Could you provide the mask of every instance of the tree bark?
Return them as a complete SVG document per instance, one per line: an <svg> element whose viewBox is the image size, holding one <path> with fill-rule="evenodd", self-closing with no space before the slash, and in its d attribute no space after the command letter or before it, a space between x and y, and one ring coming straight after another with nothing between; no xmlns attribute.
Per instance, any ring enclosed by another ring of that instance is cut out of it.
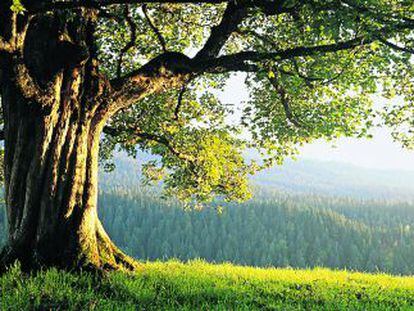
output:
<svg viewBox="0 0 414 311"><path fill-rule="evenodd" d="M29 28L25 44L24 64L30 71L30 77L22 83L15 55L1 56L1 95L4 118L5 158L5 190L8 225L8 242L0 255L0 263L3 268L18 260L25 270L47 266L66 268L116 269L123 268L132 269L137 265L132 259L125 255L113 244L103 228L97 214L98 156L100 136L105 122L109 116L100 107L98 98L102 93L103 86L92 57L83 62L84 52L65 43L65 49L71 51L65 59L55 56L64 52L55 35L60 32L55 29L58 25L48 26L50 21L38 21L33 23L33 29ZM34 84L46 92L40 96L38 91L31 90ZM83 40L88 40L87 33L79 37ZM70 42L74 42L79 38L75 38ZM74 57L76 51L81 52ZM31 81L31 77L37 81Z"/></svg>
<svg viewBox="0 0 414 311"><path fill-rule="evenodd" d="M56 103L51 112L45 112L26 100L13 85L5 85L2 90L2 100L5 117L5 188L8 222L8 244L3 252L2 263L6 265L16 260L21 261L22 265L29 268L36 266L52 266L71 267L92 266L102 268L115 268L122 263L131 268L132 262L115 247L105 232L97 216L98 156L100 134L104 121L86 109L79 109L77 101L79 78L75 69L69 77L64 77L61 82L61 89L56 95Z"/></svg>

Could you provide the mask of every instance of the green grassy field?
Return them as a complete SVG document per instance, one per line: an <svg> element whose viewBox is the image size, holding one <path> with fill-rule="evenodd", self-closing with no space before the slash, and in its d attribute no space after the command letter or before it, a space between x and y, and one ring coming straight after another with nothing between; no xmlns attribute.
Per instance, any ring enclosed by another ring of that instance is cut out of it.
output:
<svg viewBox="0 0 414 311"><path fill-rule="evenodd" d="M30 276L21 273L18 267L13 268L0 278L1 295L0 310L224 310L414 310L414 277L397 277L381 274L367 274L342 271L333 271L326 269L303 270L279 269L264 269L234 266L229 264L215 265L199 261L184 263L171 261L166 263L159 262L142 264L141 270L132 275L119 272L111 274L100 280L87 274L74 274L50 270Z"/></svg>

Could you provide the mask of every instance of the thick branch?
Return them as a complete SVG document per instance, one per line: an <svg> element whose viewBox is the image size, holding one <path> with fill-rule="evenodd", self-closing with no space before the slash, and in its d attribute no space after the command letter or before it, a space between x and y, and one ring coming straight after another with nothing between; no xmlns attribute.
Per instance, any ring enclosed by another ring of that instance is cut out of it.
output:
<svg viewBox="0 0 414 311"><path fill-rule="evenodd" d="M22 93L26 99L31 100L40 104L43 106L51 106L55 99L54 95L58 91L54 88L60 87L58 82L61 78L61 75L56 75L52 81L48 85L44 87L40 87L32 77L27 67L24 63L22 57L15 57L18 58L14 60L15 82L20 89Z"/></svg>
<svg viewBox="0 0 414 311"><path fill-rule="evenodd" d="M176 53L170 52L162 54L139 69L121 78L111 82L113 89L111 103L109 109L110 114L113 112L126 107L142 98L142 97L155 92L173 87L181 87L190 77L204 72L215 73L222 73L232 71L243 71L254 72L260 70L260 67L254 64L269 60L277 60L288 59L300 56L314 55L319 53L334 52L351 48L358 46L364 43L362 38L358 38L351 40L333 44L308 47L300 47L284 50L266 53L260 52L242 52L217 58L207 59L191 59L180 53Z"/></svg>
<svg viewBox="0 0 414 311"><path fill-rule="evenodd" d="M147 85L149 89L163 79L175 79L179 76L187 76L205 72L218 73L232 71L256 71L260 68L255 65L246 62L259 62L271 59L281 60L299 56L311 55L326 51L332 52L360 45L361 38L348 41L329 45L324 45L312 47L301 47L285 50L266 53L251 51L243 52L227 55L217 58L213 58L199 59L198 57L191 59L184 54L173 52L168 52L160 55L140 68L119 79L116 79L111 82L115 90L119 90L132 83L143 86ZM130 87L127 91L133 91ZM137 82L144 82L140 84Z"/></svg>
<svg viewBox="0 0 414 311"><path fill-rule="evenodd" d="M220 36L219 40L208 43L201 54L192 59L180 53L174 53L170 52L162 54L139 69L122 78L112 82L115 91L113 94L113 106L124 108L140 99L142 96L173 87L182 87L186 80L192 76L204 73L208 73L219 74L233 71L256 72L261 70L261 64L269 60L278 61L296 58L296 57L311 56L347 50L351 50L357 47L369 44L378 39L374 36L359 36L349 40L326 44L311 46L301 46L288 49L267 52L247 51L216 57L207 57L207 55L212 55L220 50L220 45L226 37ZM398 24L394 30L401 29L412 29L414 26L410 24ZM388 29L383 29L386 34ZM206 55L201 58L200 55ZM392 31L387 34L391 35Z"/></svg>
<svg viewBox="0 0 414 311"><path fill-rule="evenodd" d="M247 15L248 11L246 7L237 5L233 3L229 3L225 11L221 21L217 26L212 27L210 36L202 49L197 54L196 58L200 59L217 57L220 51L232 33L237 30L238 26Z"/></svg>
<svg viewBox="0 0 414 311"><path fill-rule="evenodd" d="M271 52L264 52L248 51L220 57L217 60L218 63L223 65L227 62L233 63L234 62L238 63L247 61L258 62L272 59L277 60L290 59L295 57L306 56L310 56L315 55L321 53L326 53L339 52L337 51L352 49L352 48L372 42L371 40L366 40L362 37L359 37L346 41L339 42L330 44L305 47L305 46Z"/></svg>
<svg viewBox="0 0 414 311"><path fill-rule="evenodd" d="M254 7L262 9L266 15L273 15L291 12L297 9L294 7L284 8L285 0L272 1L266 0L245 1L239 1L229 2L220 23L216 26L212 27L210 35L205 45L197 54L196 58L200 59L217 57L225 44L233 32L237 31L237 28L248 15L250 8Z"/></svg>
<svg viewBox="0 0 414 311"><path fill-rule="evenodd" d="M270 60L281 61L279 60L291 59L296 57L317 55L318 54L331 53L338 52L338 51L351 49L359 46L371 43L373 41L368 39L366 41L362 36L357 38L331 44L321 45L306 47L299 47L277 51L269 52L265 52L247 51L223 56L210 60L198 63L198 70L211 73L220 73L232 71L253 71L259 68L254 64Z"/></svg>
<svg viewBox="0 0 414 311"><path fill-rule="evenodd" d="M168 52L160 55L140 68L121 78L117 79L111 81L112 89L112 93L108 105L106 113L111 114L136 102L144 96L157 92L177 87L181 87L196 71L190 58L183 54L175 52Z"/></svg>

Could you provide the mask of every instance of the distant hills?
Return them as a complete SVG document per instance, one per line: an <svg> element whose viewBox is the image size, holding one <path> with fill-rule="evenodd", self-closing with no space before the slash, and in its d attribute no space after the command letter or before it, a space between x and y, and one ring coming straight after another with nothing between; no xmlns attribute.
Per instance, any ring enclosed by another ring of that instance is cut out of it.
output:
<svg viewBox="0 0 414 311"><path fill-rule="evenodd" d="M347 196L361 199L414 200L414 171L369 169L339 162L329 162L306 159L287 160L283 166L279 166L260 172L251 178L253 186L259 187L261 191L284 192L303 194L313 194L333 196ZM145 155L141 155L135 160L123 154L117 154L115 158L116 168L114 172L108 174L101 171L100 182L101 188L114 187L129 187L136 188L140 187L141 175L140 170L141 164L152 157Z"/></svg>
<svg viewBox="0 0 414 311"><path fill-rule="evenodd" d="M350 196L355 198L409 200L414 199L414 171L390 170L368 169L349 164L337 162L328 162L305 159L301 159L296 161L288 160L282 167L275 167L259 173L251 178L255 185L256 184L267 189L275 189L279 191L285 191L299 193L311 193L321 195Z"/></svg>

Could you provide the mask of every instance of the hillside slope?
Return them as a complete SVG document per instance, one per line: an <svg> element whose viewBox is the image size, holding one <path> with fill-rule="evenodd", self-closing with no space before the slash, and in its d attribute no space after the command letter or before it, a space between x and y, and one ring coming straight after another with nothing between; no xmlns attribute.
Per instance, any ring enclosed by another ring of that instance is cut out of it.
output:
<svg viewBox="0 0 414 311"><path fill-rule="evenodd" d="M0 310L223 310L409 310L414 308L414 277L394 277L387 275L374 275L322 269L308 270L264 269L233 266L229 264L219 265L207 264L200 261L194 261L186 264L171 261L166 263L145 263L135 275L128 275L120 272L110 274L100 282L87 274L73 274L51 270L29 277L22 274L17 267L0 277L1 296L0 303Z"/></svg>

